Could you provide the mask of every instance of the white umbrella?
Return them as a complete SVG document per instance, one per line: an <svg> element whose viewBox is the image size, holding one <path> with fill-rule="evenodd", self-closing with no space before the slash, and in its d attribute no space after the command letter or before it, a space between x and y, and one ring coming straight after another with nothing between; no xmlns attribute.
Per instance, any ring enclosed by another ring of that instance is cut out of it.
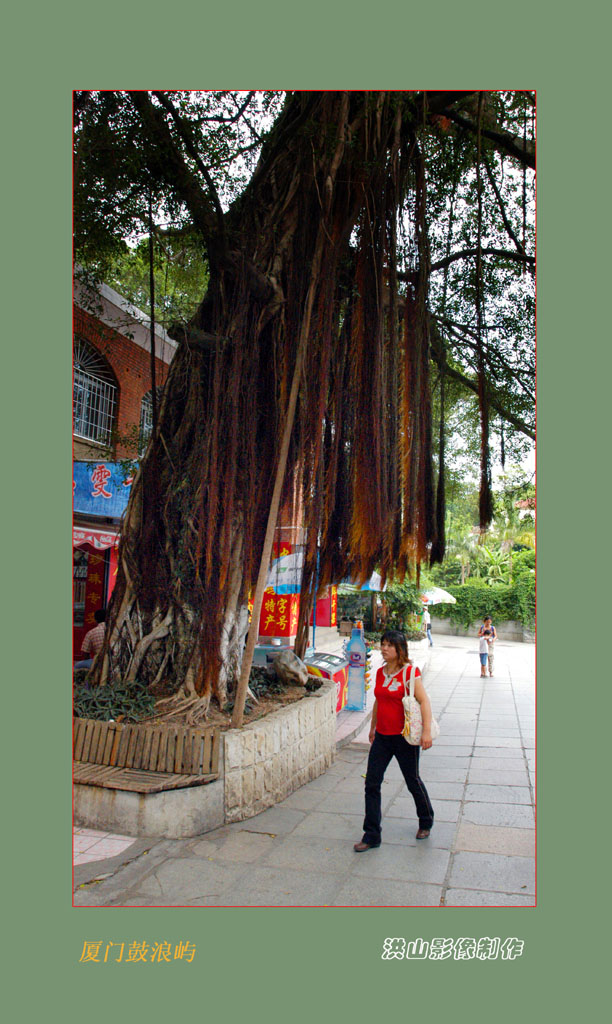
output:
<svg viewBox="0 0 612 1024"><path fill-rule="evenodd" d="M420 594L420 597L424 604L431 605L441 603L456 603L456 598L446 591L438 587L433 587Z"/></svg>

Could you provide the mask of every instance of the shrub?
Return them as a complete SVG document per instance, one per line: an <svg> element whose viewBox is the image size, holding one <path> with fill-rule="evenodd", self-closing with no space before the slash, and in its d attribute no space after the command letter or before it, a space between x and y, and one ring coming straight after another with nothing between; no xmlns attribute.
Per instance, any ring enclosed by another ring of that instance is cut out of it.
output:
<svg viewBox="0 0 612 1024"><path fill-rule="evenodd" d="M122 682L89 688L77 682L74 688L73 701L73 712L76 717L95 719L104 721L117 720L136 722L151 715L155 706L155 698L149 691L145 684L137 683L126 684Z"/></svg>
<svg viewBox="0 0 612 1024"><path fill-rule="evenodd" d="M530 628L533 624L535 613L535 576L527 569L527 573L514 583L490 585L484 579L468 579L464 585L449 587L449 591L456 599L457 604L439 605L435 606L435 615L442 618L447 618L456 623L467 627L472 623L479 621L487 614L491 615L495 621L516 620Z"/></svg>

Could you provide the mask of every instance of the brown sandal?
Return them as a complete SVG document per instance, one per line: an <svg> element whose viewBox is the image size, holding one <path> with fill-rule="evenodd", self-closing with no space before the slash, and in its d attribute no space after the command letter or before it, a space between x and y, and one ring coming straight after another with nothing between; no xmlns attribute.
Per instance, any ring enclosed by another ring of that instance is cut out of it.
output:
<svg viewBox="0 0 612 1024"><path fill-rule="evenodd" d="M376 849L380 844L373 845L362 841L363 842L356 843L353 848L355 852L364 852L371 849Z"/></svg>
<svg viewBox="0 0 612 1024"><path fill-rule="evenodd" d="M430 829L423 829L419 828L416 835L416 840L424 840L430 836Z"/></svg>

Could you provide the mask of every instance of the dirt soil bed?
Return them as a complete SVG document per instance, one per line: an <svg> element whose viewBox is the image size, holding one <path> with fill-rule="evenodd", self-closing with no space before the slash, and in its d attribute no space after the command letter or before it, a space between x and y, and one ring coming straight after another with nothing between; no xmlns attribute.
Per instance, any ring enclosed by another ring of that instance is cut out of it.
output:
<svg viewBox="0 0 612 1024"><path fill-rule="evenodd" d="M288 686L283 693L259 697L257 704L249 702L243 718L245 724L256 721L275 711L310 696L303 686ZM231 729L231 714L225 713L215 706L210 706L206 723L217 726L222 730Z"/></svg>
<svg viewBox="0 0 612 1024"><path fill-rule="evenodd" d="M193 701L185 701L185 707L181 709L172 704L164 704L161 697L156 705L154 714L141 720L143 724L173 724L190 727L194 725L194 711L198 725L209 725L218 727L221 731L230 730L232 713L223 711L213 702L209 708L205 717L199 715ZM277 710L308 698L309 693L303 686L286 686L281 693L264 694L258 697L257 704L251 698L247 704L243 718L244 725L256 721Z"/></svg>

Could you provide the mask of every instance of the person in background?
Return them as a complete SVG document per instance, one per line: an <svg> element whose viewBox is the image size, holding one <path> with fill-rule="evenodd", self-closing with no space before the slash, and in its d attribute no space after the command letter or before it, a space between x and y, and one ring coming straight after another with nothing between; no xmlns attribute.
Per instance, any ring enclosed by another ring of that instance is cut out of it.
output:
<svg viewBox="0 0 612 1024"><path fill-rule="evenodd" d="M417 840L424 840L429 836L434 820L434 812L426 789L419 775L419 746L409 744L403 735L405 716L402 700L405 692L403 678L405 666L411 666L405 635L397 630L388 630L381 637L381 652L384 664L377 672L374 694L375 698L369 735L371 745L365 780L365 814L362 840L354 845L354 851L360 853L381 846L381 788L385 772L393 756L397 760L409 791L415 802L419 825L416 835ZM411 689L421 707L423 728L420 745L424 751L432 746L431 727L431 705L422 682L420 670L415 666Z"/></svg>
<svg viewBox="0 0 612 1024"><path fill-rule="evenodd" d="M480 673L481 678L486 678L488 654L488 637L490 636L489 631L486 630L481 633L479 631L479 657L481 670Z"/></svg>
<svg viewBox="0 0 612 1024"><path fill-rule="evenodd" d="M95 656L102 646L105 632L106 609L99 609L94 612L94 617L96 621L97 625L91 629L86 633L82 642L81 649L82 660L75 663L74 669L87 669L91 668Z"/></svg>
<svg viewBox="0 0 612 1024"><path fill-rule="evenodd" d="M423 610L423 623L425 627L427 636L429 641L429 647L433 646L431 631L431 618L427 607L425 606Z"/></svg>
<svg viewBox="0 0 612 1024"><path fill-rule="evenodd" d="M481 639L486 633L487 645L487 664L489 676L493 676L494 660L494 645L497 638L496 630L492 622L492 617L487 615L484 619L478 635ZM486 674L486 667L485 672L480 674Z"/></svg>

